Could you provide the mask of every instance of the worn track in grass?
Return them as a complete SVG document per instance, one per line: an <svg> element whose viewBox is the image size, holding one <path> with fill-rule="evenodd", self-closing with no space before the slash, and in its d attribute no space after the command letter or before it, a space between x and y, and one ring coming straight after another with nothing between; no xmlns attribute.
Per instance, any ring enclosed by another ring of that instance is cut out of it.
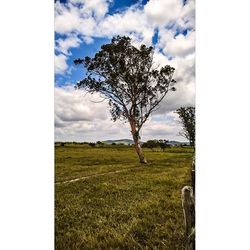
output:
<svg viewBox="0 0 250 250"><path fill-rule="evenodd" d="M69 180L60 182L57 182L54 184L58 185L62 184L66 184L82 180L88 179L92 177L96 177L101 176L112 174L123 172L131 170L133 170L136 168L128 168L126 169L114 171L103 173L95 174L87 176L85 176ZM138 167L136 169L140 168L142 167Z"/></svg>

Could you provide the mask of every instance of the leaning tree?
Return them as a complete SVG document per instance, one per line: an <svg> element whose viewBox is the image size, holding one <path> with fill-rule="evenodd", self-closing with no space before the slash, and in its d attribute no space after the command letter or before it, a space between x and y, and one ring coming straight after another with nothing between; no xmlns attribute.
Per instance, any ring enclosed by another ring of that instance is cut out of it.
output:
<svg viewBox="0 0 250 250"><path fill-rule="evenodd" d="M82 88L92 94L95 92L100 93L102 97L108 100L112 120L116 121L118 119L127 121L130 125L135 148L141 163L147 163L140 144L140 132L143 125L147 120L152 112L156 110L159 104L170 90L175 91L174 86L176 82L173 78L174 68L167 65L160 68L154 66L153 59L154 50L152 46L149 47L142 45L138 48L132 45L131 38L124 36L123 37L117 36L112 39L111 43L103 45L100 51L96 53L93 58L87 57L80 59L74 60L75 65L83 65L86 69L87 73L85 78L77 82L76 88Z"/></svg>

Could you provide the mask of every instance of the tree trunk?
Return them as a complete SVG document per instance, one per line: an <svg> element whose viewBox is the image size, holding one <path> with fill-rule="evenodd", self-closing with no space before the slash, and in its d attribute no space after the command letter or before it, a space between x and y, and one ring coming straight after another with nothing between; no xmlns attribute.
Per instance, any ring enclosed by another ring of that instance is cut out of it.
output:
<svg viewBox="0 0 250 250"><path fill-rule="evenodd" d="M136 127L133 122L130 123L131 127L131 132L133 137L134 145L136 151L139 158L140 163L148 164L147 163L147 161L144 155L140 144L139 136L139 132L140 131L136 130Z"/></svg>
<svg viewBox="0 0 250 250"><path fill-rule="evenodd" d="M147 164L147 161L143 153L139 140L138 136L135 134L131 134L133 135L134 145L136 151L138 155L140 162L141 163Z"/></svg>

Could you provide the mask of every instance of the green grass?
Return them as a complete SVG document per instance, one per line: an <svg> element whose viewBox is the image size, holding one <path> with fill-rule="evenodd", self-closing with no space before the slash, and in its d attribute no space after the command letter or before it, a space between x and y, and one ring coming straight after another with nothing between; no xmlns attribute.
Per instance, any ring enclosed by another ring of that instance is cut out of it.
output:
<svg viewBox="0 0 250 250"><path fill-rule="evenodd" d="M190 184L190 173L193 150L188 148L170 148L165 152L144 150L149 164L145 165L139 164L133 148L125 147L92 148L85 145L81 146L72 146L56 147L55 152L56 159L55 170L56 183L80 177L124 169L128 170L118 173L91 177L87 179L65 184L56 184L55 189L55 223L56 249L64 250L73 249L184 249L183 233L184 235L183 216L181 204L181 190L183 186Z"/></svg>

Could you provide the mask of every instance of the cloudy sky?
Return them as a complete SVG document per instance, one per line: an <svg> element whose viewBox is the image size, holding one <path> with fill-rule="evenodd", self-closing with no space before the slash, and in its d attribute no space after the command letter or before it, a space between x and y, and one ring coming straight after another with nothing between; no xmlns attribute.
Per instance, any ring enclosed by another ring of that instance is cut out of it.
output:
<svg viewBox="0 0 250 250"><path fill-rule="evenodd" d="M109 113L107 104L103 102L99 103L101 99L98 94L92 95L87 94L82 90L74 90L74 84L85 76L84 68L74 66L73 60L80 57L93 56L100 48L102 44L109 43L112 37L118 35L126 35L131 37L135 46L139 44L153 45L155 49L154 60L156 64L163 66L167 64L175 67L176 92L169 92L157 110L144 125L141 136L143 141L150 139L164 139L186 141L178 134L181 129L178 118L174 111L181 106L195 105L195 47L194 0L104 0L68 0L64 1L55 1L55 141L93 141L111 139L131 138L129 126L119 121L113 122Z"/></svg>

